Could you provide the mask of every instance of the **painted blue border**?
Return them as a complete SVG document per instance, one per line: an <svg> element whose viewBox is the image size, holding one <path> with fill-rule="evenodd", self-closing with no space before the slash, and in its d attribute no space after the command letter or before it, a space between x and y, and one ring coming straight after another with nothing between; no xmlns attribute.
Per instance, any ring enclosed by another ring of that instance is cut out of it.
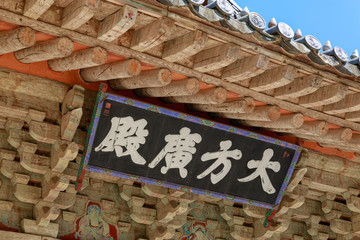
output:
<svg viewBox="0 0 360 240"><path fill-rule="evenodd" d="M86 170L132 180L140 182L153 184L178 190L219 198L230 200L236 202L267 208L273 208L279 205L284 194L301 152L302 147L296 145L248 131L229 126L189 115L153 105L132 99L107 93L101 93L90 135L89 142L85 154L84 166ZM152 111L169 116L181 119L195 123L215 128L221 130L256 139L265 142L296 150L296 151L290 165L274 205L257 201L250 200L234 196L186 186L181 185L148 178L120 172L93 166L88 166L91 151L94 140L97 127L105 99L112 100L121 103L129 105L149 111Z"/></svg>

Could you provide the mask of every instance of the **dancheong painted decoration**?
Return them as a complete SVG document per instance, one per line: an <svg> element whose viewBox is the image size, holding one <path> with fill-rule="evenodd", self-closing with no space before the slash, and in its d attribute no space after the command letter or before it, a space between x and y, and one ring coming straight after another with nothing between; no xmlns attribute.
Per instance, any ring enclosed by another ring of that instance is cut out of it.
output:
<svg viewBox="0 0 360 240"><path fill-rule="evenodd" d="M182 190L270 208L279 204L291 176L300 153L301 147L243 130L173 111L127 98L106 93L100 91L84 161L85 169L92 171Z"/></svg>

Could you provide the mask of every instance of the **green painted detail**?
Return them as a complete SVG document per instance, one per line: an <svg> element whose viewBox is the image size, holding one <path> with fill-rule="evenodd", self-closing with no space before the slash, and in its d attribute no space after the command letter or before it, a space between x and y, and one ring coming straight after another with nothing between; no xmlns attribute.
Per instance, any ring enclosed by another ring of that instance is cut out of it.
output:
<svg viewBox="0 0 360 240"><path fill-rule="evenodd" d="M126 104L130 105L134 105L135 103L131 100L130 99L126 101Z"/></svg>
<svg viewBox="0 0 360 240"><path fill-rule="evenodd" d="M181 119L185 120L187 117L185 114L181 114L177 117L180 119Z"/></svg>
<svg viewBox="0 0 360 240"><path fill-rule="evenodd" d="M206 120L201 120L201 124L204 125L209 126L213 126L216 124L214 122Z"/></svg>
<svg viewBox="0 0 360 240"><path fill-rule="evenodd" d="M103 84L100 84L99 90L97 96L96 101L93 112L90 125L89 128L88 134L86 140L84 149L86 149L87 150L82 156L78 172L76 181L75 186L76 190L78 187L78 180L82 173L83 167L84 167L85 155L88 150L88 146L89 141L91 133L91 129L93 128L94 121L96 117L97 111L97 107L102 97L103 92ZM98 116L100 115L97 115Z"/></svg>
<svg viewBox="0 0 360 240"><path fill-rule="evenodd" d="M153 112L161 113L160 112L160 111L158 107L154 106L150 106L146 109Z"/></svg>

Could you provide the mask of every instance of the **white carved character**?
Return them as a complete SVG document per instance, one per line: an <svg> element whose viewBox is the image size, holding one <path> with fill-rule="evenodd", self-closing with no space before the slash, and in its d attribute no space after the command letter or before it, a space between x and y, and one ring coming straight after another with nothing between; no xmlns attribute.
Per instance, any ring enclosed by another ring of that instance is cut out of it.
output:
<svg viewBox="0 0 360 240"><path fill-rule="evenodd" d="M147 161L136 151L139 149L140 145L145 143L146 141L145 137L150 133L145 128L148 122L144 119L142 119L135 121L131 116L119 118L120 117L113 117L111 120L111 126L110 130L107 135L104 139L95 149L96 152L100 151L107 152L111 152L115 150L116 156L119 157L130 155L133 162L140 165L144 165Z"/></svg>
<svg viewBox="0 0 360 240"><path fill-rule="evenodd" d="M269 194L274 194L276 191L271 182L268 176L266 169L270 169L274 171L274 172L278 172L280 170L281 166L279 162L270 162L270 160L273 156L275 152L271 149L266 149L263 154L262 160L251 160L247 163L247 167L250 169L256 169L252 174L247 177L240 179L238 179L238 181L243 182L248 182L253 180L259 176L260 176L261 180L262 187L265 192Z"/></svg>
<svg viewBox="0 0 360 240"><path fill-rule="evenodd" d="M242 157L242 153L241 151L237 149L229 151L227 151L231 148L232 144L233 143L229 140L225 141L220 142L220 151L218 152L211 152L213 153L208 152L202 155L201 159L204 163L204 161L208 161L212 159L216 159L216 160L209 168L199 175L198 174L197 179L201 179L211 173L211 177L210 178L212 183L215 184L219 182L221 180L227 175L230 170L232 165L230 160L227 158L232 158L236 160L238 160ZM223 169L219 172L216 174L213 173L214 170L218 168L222 163L223 165Z"/></svg>
<svg viewBox="0 0 360 240"><path fill-rule="evenodd" d="M161 160L165 157L166 166L161 167L161 174L166 174L168 170L174 168L178 168L182 178L186 177L188 172L185 168L192 159L192 155L196 152L195 144L200 143L202 139L200 135L196 133L194 134L190 134L191 130L187 127L183 127L179 132L181 134L170 134L165 136L165 140L167 143L165 146L153 160L149 165L150 169L156 167Z"/></svg>

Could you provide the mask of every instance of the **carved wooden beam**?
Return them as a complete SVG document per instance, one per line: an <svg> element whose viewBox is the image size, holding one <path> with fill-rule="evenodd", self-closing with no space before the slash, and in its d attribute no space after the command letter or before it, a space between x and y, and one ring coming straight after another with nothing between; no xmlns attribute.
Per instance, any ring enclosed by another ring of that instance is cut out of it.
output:
<svg viewBox="0 0 360 240"><path fill-rule="evenodd" d="M122 35L127 31L135 24L137 15L137 9L131 6L127 5L125 5L118 11L108 16L103 20L101 22L98 32L98 36L97 38L104 41L110 42L116 39Z"/></svg>
<svg viewBox="0 0 360 240"><path fill-rule="evenodd" d="M49 223L48 227L47 225L46 227L37 225L36 220L24 219L21 222L21 228L25 233L34 234L42 236L56 238L58 234L59 230L59 224L55 223Z"/></svg>
<svg viewBox="0 0 360 240"><path fill-rule="evenodd" d="M156 97L163 97L180 96L184 96L195 95L200 89L200 84L198 80L194 78L187 78L189 79L172 81L167 85L162 87L153 87L140 89L137 91L139 95L143 96Z"/></svg>
<svg viewBox="0 0 360 240"><path fill-rule="evenodd" d="M108 54L107 51L100 47L93 47L95 48L90 48L82 50L77 51L73 53L68 57L53 59L48 61L48 65L51 70L60 72L63 71L67 71L76 69L87 68L105 64L108 58Z"/></svg>
<svg viewBox="0 0 360 240"><path fill-rule="evenodd" d="M158 198L162 198L166 197L167 193L168 193L168 189L166 188L154 185L145 183L146 184L143 184L141 188L144 193L152 197Z"/></svg>
<svg viewBox="0 0 360 240"><path fill-rule="evenodd" d="M332 231L341 235L345 235L350 233L352 230L352 226L351 222L340 219L334 219L330 221L330 228Z"/></svg>
<svg viewBox="0 0 360 240"><path fill-rule="evenodd" d="M34 46L24 49L16 51L14 54L17 60L23 63L30 63L48 60L51 59L65 57L69 56L73 50L73 43L69 38L63 37L36 43Z"/></svg>
<svg viewBox="0 0 360 240"><path fill-rule="evenodd" d="M221 77L226 80L232 82L237 82L249 79L263 73L267 69L269 62L269 58L268 58L263 55L256 55L254 56L244 57L244 58L237 60L233 63L223 69Z"/></svg>
<svg viewBox="0 0 360 240"><path fill-rule="evenodd" d="M225 102L227 96L227 92L224 88L218 87L215 88L205 89L199 91L195 94L190 96L176 96L170 97L170 100L176 102L184 103L205 104L220 104L224 102Z"/></svg>
<svg viewBox="0 0 360 240"><path fill-rule="evenodd" d="M204 48L206 44L208 38L207 34L198 30L195 30L174 39L165 42L164 50L163 51L162 58L170 62L174 62L185 59L196 54Z"/></svg>
<svg viewBox="0 0 360 240"><path fill-rule="evenodd" d="M253 99L251 98L244 98L242 99L237 100L221 103L223 104L193 104L191 107L195 109L200 111L211 112L215 112L236 113L250 113L254 111L255 107L255 103Z"/></svg>
<svg viewBox="0 0 360 240"><path fill-rule="evenodd" d="M61 27L67 29L74 30L78 28L82 25L89 21L94 15L96 10L100 3L100 0L75 0L65 8L64 7Z"/></svg>
<svg viewBox="0 0 360 240"><path fill-rule="evenodd" d="M135 76L139 75L141 71L141 67L140 62L134 59L131 59L123 61L115 62L95 67L88 68L80 70L80 74L83 79L88 82L94 82L112 79L122 78L126 78Z"/></svg>
<svg viewBox="0 0 360 240"><path fill-rule="evenodd" d="M56 0L26 0L25 3L23 15L34 19L37 19L50 8L55 1Z"/></svg>
<svg viewBox="0 0 360 240"><path fill-rule="evenodd" d="M51 170L55 172L63 172L66 168L68 165L69 161L74 160L78 154L78 150L79 150L78 146L73 142L69 144L67 143L62 143L58 141L52 146L51 155Z"/></svg>
<svg viewBox="0 0 360 240"><path fill-rule="evenodd" d="M55 220L57 219L61 212L60 213L60 209L54 206L50 203L42 201L41 201L34 205L33 209L34 217L36 220L36 224L39 226L45 227L49 226L50 222L50 221Z"/></svg>
<svg viewBox="0 0 360 240"><path fill-rule="evenodd" d="M67 92L62 103L61 107L61 111L62 115L64 115L68 113L70 111L80 108L82 108L84 103L84 97L85 99L84 93L85 89L81 86L77 85L74 85L72 89Z"/></svg>
<svg viewBox="0 0 360 240"><path fill-rule="evenodd" d="M360 93L353 93L346 95L344 99L338 102L328 105L324 106L323 111L324 112L328 114L339 114L343 113L352 112L360 110Z"/></svg>
<svg viewBox="0 0 360 240"><path fill-rule="evenodd" d="M122 79L118 79L109 81L109 83L112 88L117 90L122 89L134 89L152 87L161 87L167 85L171 82L171 77L172 79L171 72L167 69L154 69L152 70L143 71L137 76L135 76L130 78Z"/></svg>
<svg viewBox="0 0 360 240"><path fill-rule="evenodd" d="M196 54L194 60L193 69L200 72L206 72L218 69L225 67L229 65L241 57L242 54L246 54L241 52L239 47L233 44L228 43L211 48L200 52Z"/></svg>
<svg viewBox="0 0 360 240"><path fill-rule="evenodd" d="M50 158L43 156L35 154L23 152L20 156L20 164L28 171L40 174L46 174L47 172L50 168Z"/></svg>
<svg viewBox="0 0 360 240"><path fill-rule="evenodd" d="M166 17L162 17L139 29L134 31L131 42L130 48L134 50L142 52L150 49L162 43L168 39L172 34L175 24L174 20Z"/></svg>
<svg viewBox="0 0 360 240"><path fill-rule="evenodd" d="M311 75L303 77L297 78L292 82L291 83L279 88L274 89L274 97L282 99L293 98L295 98L307 95L313 93L319 89L323 80L323 78L316 75Z"/></svg>
<svg viewBox="0 0 360 240"><path fill-rule="evenodd" d="M143 207L144 203L145 203L145 199L140 197L132 196L130 200L129 199L128 204L130 208L130 215L131 219L138 223L148 225L152 224L155 220L156 216L156 210L151 208Z"/></svg>
<svg viewBox="0 0 360 240"><path fill-rule="evenodd" d="M29 122L29 133L31 137L37 141L47 143L54 144L60 137L60 126L55 125L47 123L34 121Z"/></svg>
<svg viewBox="0 0 360 240"><path fill-rule="evenodd" d="M251 79L249 84L249 88L256 91L263 91L277 88L281 87L290 83L294 80L296 73L297 69L291 66L283 66L281 67L280 67L268 70L261 74L256 76Z"/></svg>
<svg viewBox="0 0 360 240"><path fill-rule="evenodd" d="M223 113L219 114L220 116L232 119L250 120L257 121L275 121L280 118L281 112L280 113L280 108L276 106L258 106L254 108L253 112L249 113Z"/></svg>
<svg viewBox="0 0 360 240"><path fill-rule="evenodd" d="M66 114L62 116L61 123L61 139L68 141L72 141L74 137L80 122L80 120L82 116L82 108L77 108L77 109L67 112Z"/></svg>
<svg viewBox="0 0 360 240"><path fill-rule="evenodd" d="M252 126L268 128L276 128L291 129L295 129L299 128L303 125L304 121L304 116L301 114L285 114L287 115L282 115L276 120L271 122L261 121L253 121L249 120L245 121L246 124Z"/></svg>
<svg viewBox="0 0 360 240"><path fill-rule="evenodd" d="M0 55L12 52L29 47L35 44L36 40L35 33L35 31L28 27L21 27L7 32L3 32L0 36L0 42L2 43L0 47Z"/></svg>
<svg viewBox="0 0 360 240"><path fill-rule="evenodd" d="M348 87L345 86L341 84L332 84L323 87L312 93L305 96L300 97L299 102L300 105L302 106L311 108L330 104L338 102L344 98L347 91Z"/></svg>
<svg viewBox="0 0 360 240"><path fill-rule="evenodd" d="M35 204L40 201L41 197L41 188L38 187L21 184L15 184L14 189L14 195L19 201L27 203Z"/></svg>

